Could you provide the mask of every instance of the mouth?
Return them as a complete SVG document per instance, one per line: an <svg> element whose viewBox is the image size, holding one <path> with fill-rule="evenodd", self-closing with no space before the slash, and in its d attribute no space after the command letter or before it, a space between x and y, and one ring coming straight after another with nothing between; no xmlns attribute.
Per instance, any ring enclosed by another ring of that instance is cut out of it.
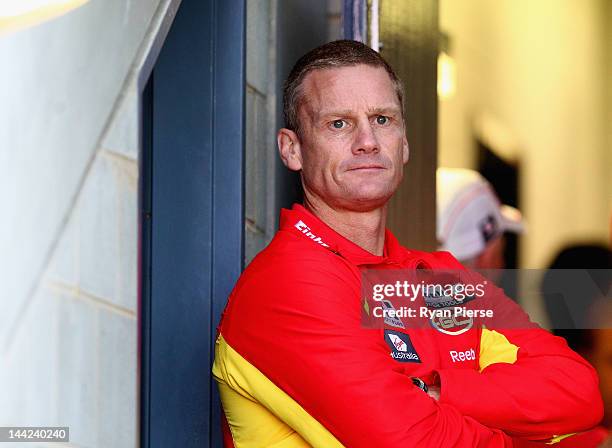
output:
<svg viewBox="0 0 612 448"><path fill-rule="evenodd" d="M352 167L347 170L348 171L375 171L387 169L383 166L379 165L362 165L360 166Z"/></svg>

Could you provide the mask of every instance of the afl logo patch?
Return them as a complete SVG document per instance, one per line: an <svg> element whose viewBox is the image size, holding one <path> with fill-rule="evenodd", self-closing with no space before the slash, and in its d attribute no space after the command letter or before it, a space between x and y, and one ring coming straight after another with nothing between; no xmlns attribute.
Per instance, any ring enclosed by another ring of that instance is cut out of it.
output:
<svg viewBox="0 0 612 448"><path fill-rule="evenodd" d="M464 333L471 329L473 326L474 321L472 317L457 317L453 316L449 317L445 317L433 316L430 320L431 326L440 332L449 335L456 336Z"/></svg>

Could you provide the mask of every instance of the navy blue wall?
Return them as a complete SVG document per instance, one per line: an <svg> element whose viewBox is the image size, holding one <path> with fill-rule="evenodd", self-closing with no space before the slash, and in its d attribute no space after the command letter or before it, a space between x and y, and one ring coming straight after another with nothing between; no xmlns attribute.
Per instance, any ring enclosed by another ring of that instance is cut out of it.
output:
<svg viewBox="0 0 612 448"><path fill-rule="evenodd" d="M227 297L242 269L244 220L244 157L245 9L244 0L183 0L145 91L143 107L143 143L141 173L141 388L141 447L221 447L219 428L219 402L210 372L213 355L215 328Z"/></svg>

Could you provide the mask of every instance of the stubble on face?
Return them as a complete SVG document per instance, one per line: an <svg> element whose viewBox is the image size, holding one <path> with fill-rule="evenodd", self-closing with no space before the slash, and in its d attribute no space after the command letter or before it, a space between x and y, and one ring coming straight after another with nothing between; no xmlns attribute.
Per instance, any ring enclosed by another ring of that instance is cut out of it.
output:
<svg viewBox="0 0 612 448"><path fill-rule="evenodd" d="M403 118L398 97L390 77L383 68L358 65L333 69L316 70L308 74L302 85L302 102L298 111L302 128L300 133L302 164L301 175L307 201L322 201L333 208L357 211L367 211L383 207L402 181L403 165L407 160L407 144L405 136Z"/></svg>

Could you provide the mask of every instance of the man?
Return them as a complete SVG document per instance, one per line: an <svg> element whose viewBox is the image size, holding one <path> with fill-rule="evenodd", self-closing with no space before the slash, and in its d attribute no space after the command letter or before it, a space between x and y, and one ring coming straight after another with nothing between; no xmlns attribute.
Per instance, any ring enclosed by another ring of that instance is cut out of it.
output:
<svg viewBox="0 0 612 448"><path fill-rule="evenodd" d="M501 204L490 184L476 171L457 168L437 168L437 236L441 249L451 252L464 266L479 269L504 269L504 249L505 245L504 232L518 233L523 232L524 228L520 212L515 208Z"/></svg>
<svg viewBox="0 0 612 448"><path fill-rule="evenodd" d="M336 41L313 50L298 60L285 85L284 108L287 127L278 132L279 153L287 168L301 172L305 203L281 212L280 229L270 245L251 262L232 292L220 324L213 369L224 408L225 446L308 447L511 447L528 438L548 440L553 436L590 428L602 417L594 370L560 340L541 330L494 332L474 328L456 337L435 331L394 328L367 329L362 326L361 275L363 269L408 269L461 268L448 253L429 254L403 248L385 227L387 203L401 181L403 165L408 161L408 145L405 134L402 87L396 75L380 55L359 42ZM450 357L450 349L464 355Z"/></svg>

